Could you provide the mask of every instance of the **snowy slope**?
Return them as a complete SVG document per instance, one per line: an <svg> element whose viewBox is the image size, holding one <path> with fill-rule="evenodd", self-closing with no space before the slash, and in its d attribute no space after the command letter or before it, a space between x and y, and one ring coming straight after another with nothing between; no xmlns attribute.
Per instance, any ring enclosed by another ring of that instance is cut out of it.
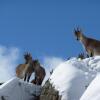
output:
<svg viewBox="0 0 100 100"><path fill-rule="evenodd" d="M34 85L30 83L27 83L20 79L16 78L12 78L12 79L0 86L0 100L34 100L34 95L38 96L39 95L40 95L41 90L41 86Z"/></svg>
<svg viewBox="0 0 100 100"><path fill-rule="evenodd" d="M100 75L99 73L96 77L91 83L83 95L80 100L100 100Z"/></svg>
<svg viewBox="0 0 100 100"><path fill-rule="evenodd" d="M83 60L80 60L76 58L73 58L69 60L64 62L57 67L54 71L50 78L50 82L52 83L55 88L55 89L59 91L60 95L62 95L62 100L80 100L80 98L85 91L87 87L95 77L100 70L100 58L98 55L97 57L87 58ZM90 99L81 99L84 100L92 100Z"/></svg>
<svg viewBox="0 0 100 100"><path fill-rule="evenodd" d="M50 78L51 85L52 84L55 88L55 89L59 91L59 95L62 95L62 100L100 100L100 65L100 56L96 56L98 57L87 58L83 60L77 59L78 58L73 58L60 64L58 67L56 67L53 73ZM12 79L0 86L0 100L34 100L34 96L36 95L36 96L40 95L41 90L41 86L34 85L30 83L24 82L23 80L16 78L14 78Z"/></svg>

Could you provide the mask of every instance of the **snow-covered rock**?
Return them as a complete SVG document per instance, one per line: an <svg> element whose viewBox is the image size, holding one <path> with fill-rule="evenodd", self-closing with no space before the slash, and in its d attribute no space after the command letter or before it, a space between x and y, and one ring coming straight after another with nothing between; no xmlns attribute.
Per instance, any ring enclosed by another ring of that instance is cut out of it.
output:
<svg viewBox="0 0 100 100"><path fill-rule="evenodd" d="M61 95L61 100L100 100L100 65L100 56L96 56L96 57L87 58L83 60L82 60L75 58L71 58L70 60L66 61L65 61L57 67L55 69L50 77L50 85L51 83L53 88L54 87L58 92L59 90L59 95ZM14 78L12 79L0 86L0 100L34 100L35 95L36 96L39 96L41 92L41 86L34 85L30 83L24 82L23 80L16 78Z"/></svg>
<svg viewBox="0 0 100 100"><path fill-rule="evenodd" d="M35 95L36 96L39 96L41 92L41 86L34 85L30 83L25 82L22 80L18 78L12 78L12 79L0 86L0 100L34 100Z"/></svg>
<svg viewBox="0 0 100 100"><path fill-rule="evenodd" d="M57 67L54 71L50 78L50 82L52 83L56 90L58 90L60 95L62 95L62 100L80 100L80 98L85 91L88 86L95 77L100 70L100 56L96 56L98 57L94 57L83 59L85 60L80 60L76 58L73 58L69 60L64 62ZM81 99L84 100L93 100L91 99ZM98 99L100 100L100 98Z"/></svg>
<svg viewBox="0 0 100 100"><path fill-rule="evenodd" d="M83 95L80 100L100 100L100 75L99 73L96 77L91 83Z"/></svg>

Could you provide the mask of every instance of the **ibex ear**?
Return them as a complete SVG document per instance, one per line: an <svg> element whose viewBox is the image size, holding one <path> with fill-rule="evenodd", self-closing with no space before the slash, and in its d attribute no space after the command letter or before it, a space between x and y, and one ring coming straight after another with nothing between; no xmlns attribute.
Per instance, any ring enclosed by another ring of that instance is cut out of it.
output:
<svg viewBox="0 0 100 100"><path fill-rule="evenodd" d="M77 27L77 31L82 32L82 29L79 27Z"/></svg>
<svg viewBox="0 0 100 100"><path fill-rule="evenodd" d="M25 52L24 57L26 60L27 58L28 57L32 58L31 54L29 52Z"/></svg>
<svg viewBox="0 0 100 100"><path fill-rule="evenodd" d="M29 56L32 58L31 52L30 54L29 52Z"/></svg>

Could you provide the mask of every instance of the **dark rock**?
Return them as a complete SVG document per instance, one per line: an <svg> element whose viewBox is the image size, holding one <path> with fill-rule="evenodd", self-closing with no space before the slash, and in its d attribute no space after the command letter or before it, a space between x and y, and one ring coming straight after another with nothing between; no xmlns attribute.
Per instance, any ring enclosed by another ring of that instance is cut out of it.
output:
<svg viewBox="0 0 100 100"><path fill-rule="evenodd" d="M0 83L1 86L3 83Z"/></svg>
<svg viewBox="0 0 100 100"><path fill-rule="evenodd" d="M41 95L40 96L40 100L61 100L61 96L59 96L59 92L55 90L51 83L50 83L48 79L42 88Z"/></svg>

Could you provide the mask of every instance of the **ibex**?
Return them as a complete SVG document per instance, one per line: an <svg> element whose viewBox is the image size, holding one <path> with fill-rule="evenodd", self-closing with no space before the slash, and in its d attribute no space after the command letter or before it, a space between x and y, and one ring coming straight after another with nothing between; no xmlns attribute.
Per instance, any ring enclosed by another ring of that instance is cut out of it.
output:
<svg viewBox="0 0 100 100"><path fill-rule="evenodd" d="M24 56L26 63L27 64L31 65L27 68L25 75L24 82L26 79L27 78L28 83L33 72L35 73L35 79L31 81L33 82L30 82L38 85L41 85L44 78L46 74L45 71L46 70L42 67L41 66L38 60L32 60L31 54L29 54Z"/></svg>
<svg viewBox="0 0 100 100"><path fill-rule="evenodd" d="M44 78L46 74L45 71L46 70L42 67L41 66L38 60L32 60L32 58L31 54L28 53L24 55L25 63L26 64L20 64L16 69L16 73L17 77L21 78L22 80L24 77L24 81L28 80L27 81L28 83L33 72L35 73L35 79L31 81L31 83L39 85L41 85Z"/></svg>
<svg viewBox="0 0 100 100"><path fill-rule="evenodd" d="M33 71L32 63L32 59L31 55L27 53L27 54L24 55L25 63L26 64L19 64L16 68L16 76L22 79L24 78L25 81L26 79L26 75L27 77L26 73L30 75L28 75L29 76L27 80L28 81L29 81L29 77L31 76L30 73L27 73L28 70L31 69L31 75ZM31 68L30 69L30 67L31 67Z"/></svg>
<svg viewBox="0 0 100 100"><path fill-rule="evenodd" d="M74 28L74 33L78 41L79 39L80 41L83 45L85 49L88 54L88 56L92 57L93 56L100 55L100 41L95 39L90 38L85 36L79 28L75 29Z"/></svg>
<svg viewBox="0 0 100 100"><path fill-rule="evenodd" d="M28 80L26 81L29 82L31 76L34 71L33 64L33 62L32 57L30 53L26 53L28 54L24 55L25 63L29 65L25 73L24 81Z"/></svg>
<svg viewBox="0 0 100 100"><path fill-rule="evenodd" d="M35 79L31 81L31 83L39 85L41 85L46 74L45 70L40 64L38 60L34 60L33 62L33 66L35 74Z"/></svg>

